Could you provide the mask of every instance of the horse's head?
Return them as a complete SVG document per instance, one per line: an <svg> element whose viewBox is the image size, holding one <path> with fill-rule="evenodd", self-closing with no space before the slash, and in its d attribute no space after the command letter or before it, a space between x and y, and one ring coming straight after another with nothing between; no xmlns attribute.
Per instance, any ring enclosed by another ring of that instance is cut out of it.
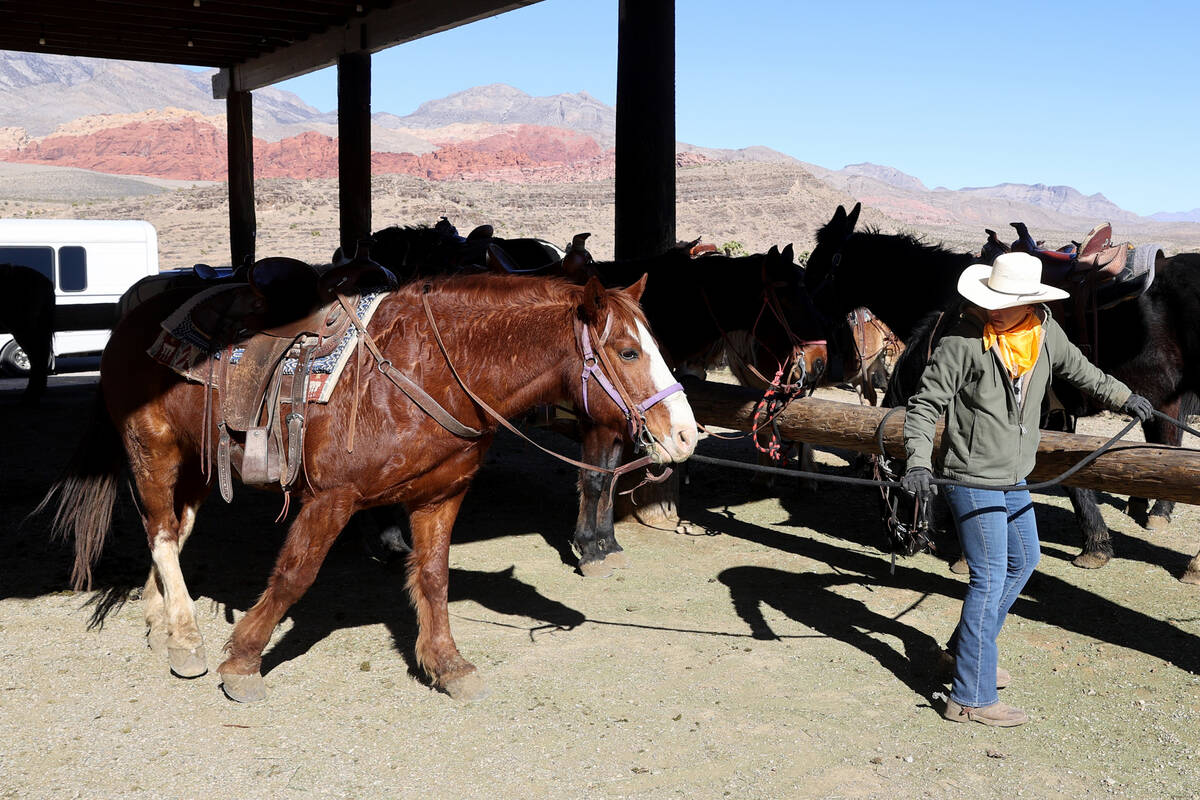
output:
<svg viewBox="0 0 1200 800"><path fill-rule="evenodd" d="M814 301L831 319L838 318L853 307L842 308L844 302L839 295L838 284L839 268L844 255L844 250L851 239L861 211L861 203L856 203L851 212L847 213L844 207L839 205L831 220L816 233L817 244L808 259L805 269L805 284Z"/></svg>
<svg viewBox="0 0 1200 800"><path fill-rule="evenodd" d="M785 364L788 374L782 376L785 383L794 384L808 391L815 389L828 363L827 337L826 325L811 298L804 281L804 272L795 262L792 244L788 244L781 252L775 245L763 256L762 269L764 312L755 335Z"/></svg>
<svg viewBox="0 0 1200 800"><path fill-rule="evenodd" d="M696 422L680 385L676 382L659 349L639 304L646 282L644 277L627 289L607 289L595 278L590 279L583 289L577 312L579 344L583 360L580 404L594 423L622 432L645 450L656 463L681 462L693 453L698 437Z"/></svg>

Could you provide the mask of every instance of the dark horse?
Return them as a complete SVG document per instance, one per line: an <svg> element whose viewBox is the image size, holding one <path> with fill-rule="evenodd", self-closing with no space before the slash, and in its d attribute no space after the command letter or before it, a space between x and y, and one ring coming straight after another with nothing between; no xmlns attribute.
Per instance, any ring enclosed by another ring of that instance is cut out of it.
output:
<svg viewBox="0 0 1200 800"><path fill-rule="evenodd" d="M825 366L824 332L807 298L800 269L794 262L790 244L781 251L775 246L766 253L742 257L707 255L693 259L687 246L674 247L659 255L630 260L590 263L586 269L609 287L627 286L646 276L646 286L641 302L651 326L675 372L696 374L724 356L736 367L752 366L769 380L782 368L790 370L790 381L812 388ZM580 507L573 540L583 576L607 576L630 562L615 537L613 498L601 473L583 471L580 476ZM434 227L393 227L375 233L370 244L370 255L400 277L462 270L460 250ZM624 449L622 430L584 419L581 424L583 461L611 468L621 461ZM645 504L638 509L639 520L654 525L675 524L670 510ZM543 266L544 253L513 250L521 259L517 266L528 268ZM398 531L380 514L376 522L385 532L386 543L394 549ZM567 268L568 277L579 281L584 271ZM736 350L726 353L727 344Z"/></svg>
<svg viewBox="0 0 1200 800"><path fill-rule="evenodd" d="M424 390L462 423L485 431L481 439L455 437L414 404L375 368L339 384L327 405L310 406L302 469L294 495L304 503L288 532L265 592L234 628L220 671L226 693L235 700L262 700L261 653L278 621L309 587L334 540L357 509L402 503L410 517L414 542L408 560L408 587L418 618L417 659L436 685L457 699L479 697L486 689L474 666L460 655L450 631L447 607L448 553L452 528L464 496L494 435L496 423L468 396L447 365L451 361L467 387L504 417L516 416L541 403L586 404L596 424L633 435L624 410L592 381L584 382L586 353L593 347L606 378L637 405L673 392L635 417L645 423L637 435L659 463L686 460L696 444L696 425L683 394L670 389L673 381L638 305L643 283L626 290L605 290L597 281L581 287L557 280L472 276L433 280L426 298L449 355L444 357L434 342L433 327L423 310L421 283L404 286L384 298L371 325L378 346L390 364L419 379ZM99 398L92 426L73 460L41 505L57 501L56 532L75 537L75 584L86 584L108 529L122 465L128 463L154 563L143 595L151 644L165 645L173 672L192 677L207 670L201 639L179 563L179 554L209 488L201 467L207 388L187 381L146 355L163 319L181 299L168 293L136 307L118 324L102 357ZM348 454L344 445L358 383L357 446Z"/></svg>
<svg viewBox="0 0 1200 800"><path fill-rule="evenodd" d="M952 311L961 301L956 289L959 273L979 257L949 251L907 236L854 230L860 209L857 204L849 215L840 205L830 222L817 233L817 245L809 258L806 281L817 305L830 314L841 314L861 304L870 308L905 341L907 359L920 359L904 368L910 378L892 377L898 388L891 400L902 404L916 387L911 375L919 375L929 345L914 343L914 331L927 333L934 327L931 312ZM1142 296L1098 312L1097 329L1099 333L1098 366L1149 399L1158 410L1180 419L1200 409L1200 254L1182 254L1157 261L1155 281ZM1099 512L1093 490L1066 487L1086 542L1074 563L1085 568L1101 568L1113 555L1111 535ZM1060 381L1053 388L1066 413L1048 416L1047 428L1074 432L1075 418L1095 412L1080 393ZM1183 433L1175 426L1155 418L1142 425L1147 442L1179 446ZM1158 500L1149 514L1147 528L1162 528L1169 521L1174 502ZM1193 559L1180 580L1200 584L1200 555ZM1148 505L1147 501L1131 497L1130 508ZM1063 323L1070 335L1071 319Z"/></svg>
<svg viewBox="0 0 1200 800"><path fill-rule="evenodd" d="M6 332L12 334L16 346L23 350L28 360L29 379L21 400L23 405L36 405L44 392L47 384L54 328L55 296L53 283L42 273L29 267L0 263L0 333Z"/></svg>

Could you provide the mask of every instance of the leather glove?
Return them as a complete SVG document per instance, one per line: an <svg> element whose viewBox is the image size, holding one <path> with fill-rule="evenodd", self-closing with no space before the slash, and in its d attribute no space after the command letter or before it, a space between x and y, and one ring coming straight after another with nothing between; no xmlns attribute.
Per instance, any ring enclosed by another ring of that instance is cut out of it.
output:
<svg viewBox="0 0 1200 800"><path fill-rule="evenodd" d="M900 480L900 485L903 490L912 494L922 501L928 500L932 496L933 477L930 469L923 467L915 467L907 470Z"/></svg>
<svg viewBox="0 0 1200 800"><path fill-rule="evenodd" d="M1153 406L1146 398L1135 393L1130 395L1124 404L1122 410L1131 417L1135 417L1142 422L1149 420L1153 415Z"/></svg>

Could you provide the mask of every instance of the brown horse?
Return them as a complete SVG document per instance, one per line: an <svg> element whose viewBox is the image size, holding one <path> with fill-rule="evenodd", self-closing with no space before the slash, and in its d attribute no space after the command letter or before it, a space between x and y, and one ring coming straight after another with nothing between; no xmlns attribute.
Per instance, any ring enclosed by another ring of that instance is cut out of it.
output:
<svg viewBox="0 0 1200 800"><path fill-rule="evenodd" d="M259 673L262 651L279 620L310 586L332 543L355 510L386 504L403 504L412 522L413 550L408 559L408 589L418 617L417 660L438 687L460 700L481 697L486 688L475 667L461 656L451 635L447 607L448 553L451 530L466 491L495 432L495 422L467 395L464 386L507 418L543 403L571 402L597 421L642 441L656 462L682 461L692 453L697 437L694 418L657 348L638 303L645 281L624 290L606 290L597 281L581 287L556 280L480 276L444 278L405 286L385 297L371 324L374 339L390 363L413 378L458 421L485 431L481 439L462 439L450 433L412 403L375 369L339 384L326 406L310 406L302 472L295 493L304 505L289 530L265 592L235 627L219 669L226 694L238 701L263 700L266 688ZM85 583L105 537L122 461L128 460L154 564L144 594L151 645L165 645L173 672L191 677L206 671L202 641L178 559L208 488L200 468L206 388L186 381L145 354L172 302L165 294L134 309L117 325L101 363L99 414L72 463L42 504L59 497L55 532L75 535L77 584ZM346 453L347 426L356 385L360 386L356 446ZM438 329L447 349L446 357L433 342Z"/></svg>
<svg viewBox="0 0 1200 800"><path fill-rule="evenodd" d="M44 392L47 384L54 328L55 296L53 283L39 271L28 267L10 264L0 264L0 333L11 333L15 342L6 346L2 359L20 364L27 360L29 377L21 402L25 405L36 405ZM10 347L13 352L18 348L24 353L26 359L15 359L10 354Z"/></svg>

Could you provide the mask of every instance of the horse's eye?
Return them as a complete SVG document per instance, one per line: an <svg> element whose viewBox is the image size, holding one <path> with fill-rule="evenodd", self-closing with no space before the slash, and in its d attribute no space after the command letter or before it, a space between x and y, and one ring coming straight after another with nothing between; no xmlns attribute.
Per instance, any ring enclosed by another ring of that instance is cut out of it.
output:
<svg viewBox="0 0 1200 800"><path fill-rule="evenodd" d="M628 348L620 352L620 357L626 361L632 361L637 359L640 354L636 349Z"/></svg>

